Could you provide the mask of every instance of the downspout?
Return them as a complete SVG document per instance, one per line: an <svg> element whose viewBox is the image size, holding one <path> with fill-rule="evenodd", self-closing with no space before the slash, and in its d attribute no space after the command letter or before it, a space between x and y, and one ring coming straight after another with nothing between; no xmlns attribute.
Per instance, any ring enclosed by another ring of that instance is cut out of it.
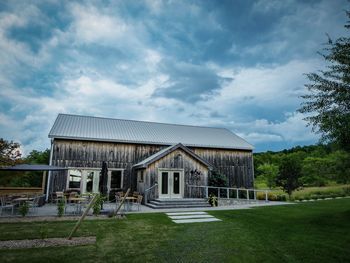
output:
<svg viewBox="0 0 350 263"><path fill-rule="evenodd" d="M50 187L51 183L51 175L52 171L49 171L47 181L46 198L46 202L48 202L49 192ZM50 167L52 165L53 149L53 143L54 139L51 139L51 145L50 154L49 163Z"/></svg>
<svg viewBox="0 0 350 263"><path fill-rule="evenodd" d="M251 156L252 156L251 158L252 162L251 160L252 165L251 163L252 167L252 183L253 183L252 187L254 190L255 186L254 188L255 182L254 167L254 156L253 151L252 149Z"/></svg>

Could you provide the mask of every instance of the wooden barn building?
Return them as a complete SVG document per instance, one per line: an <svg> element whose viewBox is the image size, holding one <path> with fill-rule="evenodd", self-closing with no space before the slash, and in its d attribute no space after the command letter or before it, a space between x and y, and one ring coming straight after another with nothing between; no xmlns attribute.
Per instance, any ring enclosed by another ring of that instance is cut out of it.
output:
<svg viewBox="0 0 350 263"><path fill-rule="evenodd" d="M59 114L49 134L51 141L50 165L68 168L68 171L50 172L47 190L48 197L52 192L66 190L76 190L82 193L99 192L101 166L106 162L108 169L107 189L111 196L117 191L125 191L128 187L143 194L146 189L152 188L151 198L190 198L199 197L200 193L189 189L188 185L206 186L211 172L216 171L226 176L230 187L253 188L253 146L227 129L128 120L73 115Z"/></svg>

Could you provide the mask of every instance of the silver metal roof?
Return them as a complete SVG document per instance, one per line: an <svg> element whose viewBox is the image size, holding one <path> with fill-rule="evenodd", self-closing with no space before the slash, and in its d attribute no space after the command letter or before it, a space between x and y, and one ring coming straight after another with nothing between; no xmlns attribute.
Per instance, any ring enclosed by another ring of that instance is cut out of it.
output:
<svg viewBox="0 0 350 263"><path fill-rule="evenodd" d="M63 114L59 114L49 134L49 138L73 139L82 140L105 141L148 144L169 145L180 143L186 146L193 147L225 148L230 149L235 149L252 150L253 146L240 137L236 135L227 129L223 128L218 128L184 125L160 123L140 121L116 119L75 115Z"/></svg>

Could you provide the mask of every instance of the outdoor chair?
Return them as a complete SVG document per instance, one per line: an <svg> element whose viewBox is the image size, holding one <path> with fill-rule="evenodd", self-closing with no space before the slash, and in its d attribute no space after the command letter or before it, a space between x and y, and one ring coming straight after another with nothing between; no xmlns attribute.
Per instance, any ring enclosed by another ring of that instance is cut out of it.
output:
<svg viewBox="0 0 350 263"><path fill-rule="evenodd" d="M2 215L2 210L5 209L11 209L11 213L13 216L14 209L14 205L12 203L6 202L6 200L5 196L0 196L0 203L1 201L0 206L1 204L0 209L0 215Z"/></svg>
<svg viewBox="0 0 350 263"><path fill-rule="evenodd" d="M118 192L117 191L116 196L118 195L121 199L124 195L124 192L120 191L122 192Z"/></svg>
<svg viewBox="0 0 350 263"><path fill-rule="evenodd" d="M71 202L70 199L73 198L77 197L78 195L78 193L76 192L70 192L69 194L68 201Z"/></svg>
<svg viewBox="0 0 350 263"><path fill-rule="evenodd" d="M55 197L54 202L57 204L60 200L64 198L64 193L62 192L55 192Z"/></svg>
<svg viewBox="0 0 350 263"><path fill-rule="evenodd" d="M137 201L138 211L140 211L140 207L142 202L143 196L142 195L138 195L137 197Z"/></svg>
<svg viewBox="0 0 350 263"><path fill-rule="evenodd" d="M133 195L132 196L136 198L139 198L137 197L141 194L138 192L133 192ZM137 202L137 200L134 201Z"/></svg>
<svg viewBox="0 0 350 263"><path fill-rule="evenodd" d="M117 208L121 201L121 199L120 195L116 194L115 197L116 204L116 208Z"/></svg>
<svg viewBox="0 0 350 263"><path fill-rule="evenodd" d="M39 204L39 200L41 197L42 196L38 195L34 197L33 200L34 201L26 201L26 203L27 203L29 207L29 211L36 212L38 208Z"/></svg>

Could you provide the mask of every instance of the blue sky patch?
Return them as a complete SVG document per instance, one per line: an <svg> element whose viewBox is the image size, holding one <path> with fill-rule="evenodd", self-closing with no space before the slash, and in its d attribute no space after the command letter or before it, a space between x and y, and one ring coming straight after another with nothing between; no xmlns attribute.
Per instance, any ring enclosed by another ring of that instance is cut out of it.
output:
<svg viewBox="0 0 350 263"><path fill-rule="evenodd" d="M345 10L350 8L347 0L302 1L298 0L279 1L275 0L237 1L168 1L156 0L134 1L112 1L0 1L0 135L6 139L20 142L25 154L33 149L42 150L51 146L47 135L58 113L82 114L118 118L221 127L226 127L256 146L256 151L279 150L297 145L313 144L318 141L318 135L313 134L303 119L305 115L296 112L301 102L300 96L306 92L304 85L307 81L304 74L320 70L326 66L317 52L321 50L327 39L327 32L333 39L349 33L343 27L346 21Z"/></svg>

